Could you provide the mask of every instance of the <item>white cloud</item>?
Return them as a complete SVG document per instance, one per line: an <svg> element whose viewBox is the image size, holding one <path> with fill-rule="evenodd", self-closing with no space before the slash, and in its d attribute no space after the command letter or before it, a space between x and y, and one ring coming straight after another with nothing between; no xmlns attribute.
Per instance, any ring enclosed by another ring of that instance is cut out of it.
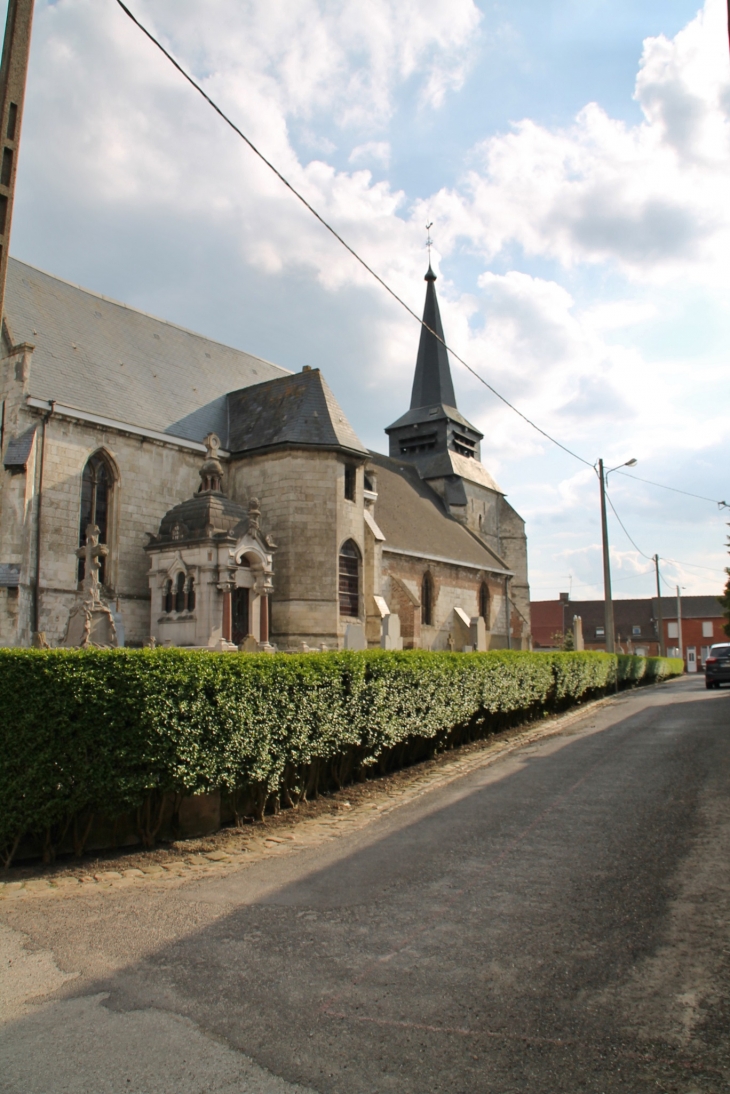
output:
<svg viewBox="0 0 730 1094"><path fill-rule="evenodd" d="M385 167L389 165L391 153L391 147L389 142L385 141L370 141L354 147L350 154L349 161L352 165L363 162L375 162Z"/></svg>
<svg viewBox="0 0 730 1094"><path fill-rule="evenodd" d="M730 213L727 200L727 181L730 170L730 68L727 57L726 5L720 0L707 0L705 8L672 42L662 37L646 40L635 93L646 120L633 126L611 119L597 103L586 105L569 129L550 130L527 119L514 126L513 132L485 140L475 152L476 164L456 190L443 191L428 201L439 223L441 246L453 248L460 239L490 260L517 243L528 255L549 256L569 268L581 263L614 263L633 280L663 282L691 271L693 277L712 284L730 285Z"/></svg>
<svg viewBox="0 0 730 1094"><path fill-rule="evenodd" d="M724 367L712 348L687 355L671 344L650 352L638 336L671 326L677 301L690 285L705 304L730 289L730 125L730 87L723 0L711 0L677 37L647 39L635 90L645 119L629 126L590 103L568 128L550 128L528 119L479 143L459 184L413 203L386 178L392 137L386 127L407 84L425 110L442 108L467 73L481 20L474 0L341 0L207 0L204 15L193 0L134 0L134 7L277 166L418 312L422 304L423 224L434 218L445 272L437 283L447 336L456 349L525 413L589 459L636 456L662 481L677 473L687 455L705 451L712 467L725 453L729 436ZM215 115L112 3L87 0L38 1L13 242L19 256L273 357L267 341L251 347L248 334L261 315L251 316L246 292L260 291L261 311L270 311L266 336L289 327L286 364L300 367L302 310L338 396L358 410L365 392L372 417L355 423L371 444L395 413L379 393L409 390L419 330ZM566 479L566 462L477 382L454 366L462 408L485 431L484 457L499 479L504 468L546 552L580 551L595 560L597 537L587 531L583 513L595 511L593 472ZM461 284L454 272L462 249L481 261L481 277ZM219 332L208 323L221 298L228 302ZM334 166L335 145L351 151L347 171ZM644 509L667 526L667 511Z"/></svg>

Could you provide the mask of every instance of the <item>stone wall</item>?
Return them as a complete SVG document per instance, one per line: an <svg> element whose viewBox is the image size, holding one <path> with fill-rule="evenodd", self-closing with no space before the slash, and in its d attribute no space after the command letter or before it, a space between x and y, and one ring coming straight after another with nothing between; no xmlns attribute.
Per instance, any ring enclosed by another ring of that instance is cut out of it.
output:
<svg viewBox="0 0 730 1094"><path fill-rule="evenodd" d="M259 498L262 516L262 530L273 537L278 547L275 557L274 590L271 600L271 642L283 648L296 648L303 643L315 647L324 644L331 648L341 648L348 619L339 615L338 576L339 547L349 538L355 541L364 560L363 479L362 465L357 466L355 502L344 499L345 467L351 461L341 453L317 450L286 449L234 460L230 469L230 495L243 505L253 496ZM359 620L364 622L364 600L361 580L361 600Z"/></svg>
<svg viewBox="0 0 730 1094"><path fill-rule="evenodd" d="M388 552L387 542L383 548L383 589L385 598L392 610L396 610L401 618L401 631L404 638L404 647L416 646L434 650L446 650L450 648L449 639L450 634L455 649L461 648L467 641L461 642L462 628L454 614L454 608L461 608L470 619L479 614L479 592L482 582L486 582L490 592L487 626L488 649L504 648L507 644L505 618L504 578L465 567L413 558ZM421 609L413 610L413 597L420 605L423 576L427 571L432 575L434 593L433 610L433 623L430 627L424 623ZM411 596L404 595L404 586Z"/></svg>
<svg viewBox="0 0 730 1094"><path fill-rule="evenodd" d="M195 493L201 456L196 452L52 415L46 426L41 516L40 601L39 626L53 646L61 640L76 591L82 474L90 455L102 449L114 471L107 536L109 551L106 575L107 596L119 599L128 644L144 643L150 632L148 562L144 550L147 532L155 533L166 510ZM35 568L36 517L39 471L37 458L29 463L26 474L3 472L2 511L2 538L0 542L0 562L21 561L21 590L14 616L8 609L7 600L0 607L0 643L7 645L28 645L31 639L31 607ZM18 414L17 433L40 421L39 416L25 409ZM37 430L35 450L37 456L41 430Z"/></svg>

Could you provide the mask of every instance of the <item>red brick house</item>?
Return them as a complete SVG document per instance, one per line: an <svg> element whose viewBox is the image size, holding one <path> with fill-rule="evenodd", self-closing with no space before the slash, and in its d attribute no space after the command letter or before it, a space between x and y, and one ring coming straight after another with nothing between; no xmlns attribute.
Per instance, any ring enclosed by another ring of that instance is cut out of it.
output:
<svg viewBox="0 0 730 1094"><path fill-rule="evenodd" d="M680 656L680 647L687 671L692 672L703 666L710 646L714 643L729 640L724 631L725 617L717 596L704 596L681 597L681 624L678 622L677 597L662 597L661 603L665 648L669 655ZM581 618L585 649L605 650L604 600L571 601L568 594L561 594L559 600L530 602L534 649L560 649L565 634L572 629L575 615ZM648 598L614 600L615 643L617 651L653 656L659 654L659 598Z"/></svg>

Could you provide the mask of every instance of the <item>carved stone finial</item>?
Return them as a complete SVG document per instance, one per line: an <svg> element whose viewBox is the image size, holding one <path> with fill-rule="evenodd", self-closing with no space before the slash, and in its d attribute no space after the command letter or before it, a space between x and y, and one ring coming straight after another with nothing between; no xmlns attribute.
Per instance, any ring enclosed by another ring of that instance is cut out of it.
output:
<svg viewBox="0 0 730 1094"><path fill-rule="evenodd" d="M260 515L259 500L256 498L251 498L249 502L248 511L248 529L249 533L257 532L260 527Z"/></svg>
<svg viewBox="0 0 730 1094"><path fill-rule="evenodd" d="M201 484L198 493L213 492L222 492L222 481L223 469L218 454L220 447L220 441L216 433L210 433L203 439L207 451L205 460L200 470Z"/></svg>

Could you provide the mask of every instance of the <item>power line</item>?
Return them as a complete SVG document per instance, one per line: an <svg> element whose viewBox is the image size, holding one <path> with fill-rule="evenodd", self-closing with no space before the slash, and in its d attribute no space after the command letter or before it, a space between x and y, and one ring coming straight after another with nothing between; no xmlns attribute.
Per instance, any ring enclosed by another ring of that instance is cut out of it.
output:
<svg viewBox="0 0 730 1094"><path fill-rule="evenodd" d="M708 567L697 564L676 560L660 556L661 560L677 566L687 566L685 567L700 569L715 573L726 573L725 569L713 567Z"/></svg>
<svg viewBox="0 0 730 1094"><path fill-rule="evenodd" d="M729 508L728 503L696 494L663 484L657 483L626 472L621 470L615 472L626 477L667 490L695 498L701 500L711 502L721 508Z"/></svg>
<svg viewBox="0 0 730 1094"><path fill-rule="evenodd" d="M650 561L654 561L652 557L647 555L640 549L631 536L620 518L610 497L606 490L606 497L613 512L621 527L632 545L640 555ZM660 556L661 561L680 566L685 566L692 568L700 569L715 573L726 572L720 568L702 566L701 564L695 564L667 558L663 556Z"/></svg>
<svg viewBox="0 0 730 1094"><path fill-rule="evenodd" d="M637 552L649 561L653 561L653 559L639 548L627 530L618 514L614 505L607 491L605 490L606 498L617 520L630 542Z"/></svg>
<svg viewBox="0 0 730 1094"><path fill-rule="evenodd" d="M423 320L359 254L275 166L204 90L150 31L139 21L122 0L116 0L117 4L142 33L152 42L183 77L205 100L228 126L242 139L256 156L263 162L319 222L381 286L403 309L446 348L448 352L497 398L532 428L551 443L586 466L595 467L590 461L579 455L539 426L507 399L446 343L444 339ZM648 480L619 471L619 473L657 487L716 504L721 507L729 507L726 502L722 502Z"/></svg>
<svg viewBox="0 0 730 1094"><path fill-rule="evenodd" d="M440 342L454 358L458 361L498 399L546 439L583 464L592 467L592 463L571 450L536 424L499 392L450 347L438 333L428 326L392 288L365 261L288 180L185 70L151 32L141 23L121 0L115 0L119 6L131 20L163 54L193 88L201 95L222 119L248 146L320 223L386 291L400 305L423 327Z"/></svg>

